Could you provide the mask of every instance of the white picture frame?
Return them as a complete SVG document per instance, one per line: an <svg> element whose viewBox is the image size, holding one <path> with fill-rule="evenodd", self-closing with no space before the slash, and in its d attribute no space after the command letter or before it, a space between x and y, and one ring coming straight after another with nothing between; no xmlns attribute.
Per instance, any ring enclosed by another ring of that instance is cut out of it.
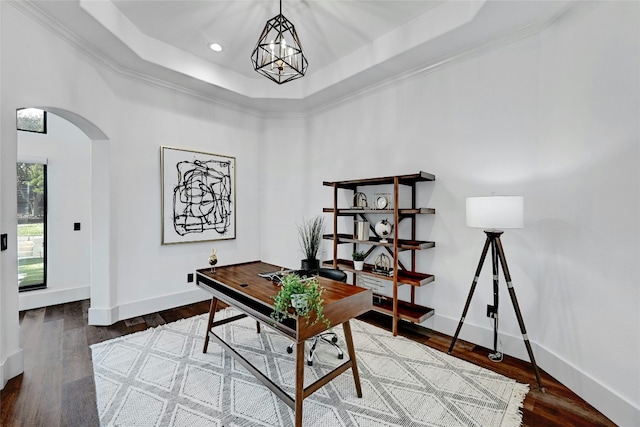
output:
<svg viewBox="0 0 640 427"><path fill-rule="evenodd" d="M232 239L236 239L235 166L235 157L165 146L161 146L160 151L161 179L162 245Z"/></svg>

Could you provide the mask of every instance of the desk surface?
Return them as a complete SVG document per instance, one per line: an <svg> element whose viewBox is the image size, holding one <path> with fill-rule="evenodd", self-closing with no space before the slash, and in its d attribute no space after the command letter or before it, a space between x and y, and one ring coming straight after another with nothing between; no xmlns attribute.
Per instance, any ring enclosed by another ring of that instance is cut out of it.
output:
<svg viewBox="0 0 640 427"><path fill-rule="evenodd" d="M205 290L213 292L216 297L222 301L237 307L238 299L243 300L244 311L261 321L273 323L268 316L273 310L273 298L279 291L279 286L275 283L258 275L262 273L277 271L282 267L258 261L246 263L217 267L213 273L209 268L197 270L197 285ZM324 300L323 307L323 313L332 325L338 325L368 311L372 308L372 290L362 288L318 276L319 283L325 290L322 296ZM278 325L277 329L299 342L307 339L325 330L326 326L323 322L319 322L307 328L306 321L302 320Z"/></svg>

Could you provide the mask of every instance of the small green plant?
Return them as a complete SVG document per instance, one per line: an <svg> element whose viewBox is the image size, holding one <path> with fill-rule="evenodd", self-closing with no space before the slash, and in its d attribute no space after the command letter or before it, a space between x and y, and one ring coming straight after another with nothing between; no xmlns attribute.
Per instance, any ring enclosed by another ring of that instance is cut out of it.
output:
<svg viewBox="0 0 640 427"><path fill-rule="evenodd" d="M364 261L366 257L366 253L361 251L355 251L352 253L352 257L354 261Z"/></svg>
<svg viewBox="0 0 640 427"><path fill-rule="evenodd" d="M279 322L287 318L295 318L298 316L305 318L307 325L311 326L315 325L318 321L322 321L330 328L330 323L323 314L323 300L321 296L325 289L320 286L317 277L303 278L294 273L283 275L281 282L281 288L278 294L273 297L274 301L274 310L271 314L272 319ZM306 295L307 303L305 307L299 307L294 309L292 305L292 295ZM316 313L312 322L311 320L311 313Z"/></svg>

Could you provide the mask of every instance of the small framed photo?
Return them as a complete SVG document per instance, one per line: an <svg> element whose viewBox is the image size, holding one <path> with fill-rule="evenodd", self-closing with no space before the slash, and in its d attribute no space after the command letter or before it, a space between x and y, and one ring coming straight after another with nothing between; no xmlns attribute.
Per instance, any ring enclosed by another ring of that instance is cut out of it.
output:
<svg viewBox="0 0 640 427"><path fill-rule="evenodd" d="M375 193L374 196L374 209L383 210L393 209L392 203L393 199L391 193Z"/></svg>

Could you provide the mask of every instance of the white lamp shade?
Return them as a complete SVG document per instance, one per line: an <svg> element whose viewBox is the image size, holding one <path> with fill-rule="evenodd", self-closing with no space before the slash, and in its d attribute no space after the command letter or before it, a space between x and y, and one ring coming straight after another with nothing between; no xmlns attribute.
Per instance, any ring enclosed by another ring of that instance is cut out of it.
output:
<svg viewBox="0 0 640 427"><path fill-rule="evenodd" d="M466 225L470 227L487 229L524 228L524 201L522 196L491 196L489 197L472 197L466 198Z"/></svg>

